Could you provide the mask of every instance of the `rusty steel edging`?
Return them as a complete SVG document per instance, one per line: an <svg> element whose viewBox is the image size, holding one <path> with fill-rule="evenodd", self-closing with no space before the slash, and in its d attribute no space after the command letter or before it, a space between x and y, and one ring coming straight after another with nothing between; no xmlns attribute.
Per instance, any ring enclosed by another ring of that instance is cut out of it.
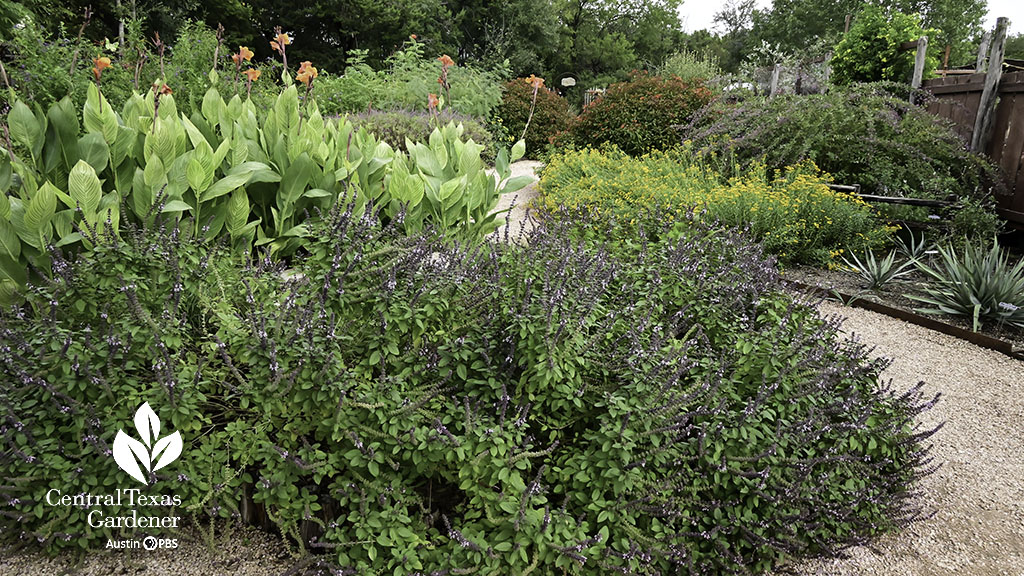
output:
<svg viewBox="0 0 1024 576"><path fill-rule="evenodd" d="M1010 342L948 324L935 319L867 299L852 296L836 290L828 290L818 286L813 286L794 280L783 279L783 284L796 289L813 293L820 296L837 296L843 304L861 308L888 316L970 342L984 348L999 352L1015 359L1024 360L1024 349L1017 348Z"/></svg>

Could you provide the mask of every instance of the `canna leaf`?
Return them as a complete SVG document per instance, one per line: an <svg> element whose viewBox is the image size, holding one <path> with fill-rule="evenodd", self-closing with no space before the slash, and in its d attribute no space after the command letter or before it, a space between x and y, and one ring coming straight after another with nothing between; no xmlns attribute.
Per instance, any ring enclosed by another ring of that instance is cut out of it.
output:
<svg viewBox="0 0 1024 576"><path fill-rule="evenodd" d="M524 140L521 139L512 146L510 157L510 162L515 162L523 157L526 149L526 145Z"/></svg>
<svg viewBox="0 0 1024 576"><path fill-rule="evenodd" d="M6 217L0 217L0 256L6 256L13 261L17 261L21 253L21 242L12 223Z"/></svg>
<svg viewBox="0 0 1024 576"><path fill-rule="evenodd" d="M42 236L51 229L50 221L55 212L57 204L57 198L54 187L50 182L46 182L39 189L29 202L24 214L23 221L26 228Z"/></svg>
<svg viewBox="0 0 1024 576"><path fill-rule="evenodd" d="M106 168L110 158L110 150L107 142L103 139L101 134L95 133L88 133L78 140L78 145L79 159L83 160L93 167L96 173L101 173Z"/></svg>
<svg viewBox="0 0 1024 576"><path fill-rule="evenodd" d="M189 185L196 193L197 197L201 197L203 192L212 185L214 174L214 154L212 149L208 143L203 139L192 152L186 168L186 175Z"/></svg>
<svg viewBox="0 0 1024 576"><path fill-rule="evenodd" d="M10 129L10 134L14 141L20 144L29 150L34 158L38 156L41 149L45 133L45 126L41 125L29 107L19 99L12 107L8 115L8 122Z"/></svg>
<svg viewBox="0 0 1024 576"><path fill-rule="evenodd" d="M83 108L83 119L86 131L100 133L108 145L114 142L118 134L118 123L116 115L110 105L98 90L95 84L89 84L86 102Z"/></svg>
<svg viewBox="0 0 1024 576"><path fill-rule="evenodd" d="M248 196L244 189L237 189L232 194L227 205L227 219L226 226L231 237L235 238L243 234L245 230L250 211L250 206Z"/></svg>
<svg viewBox="0 0 1024 576"><path fill-rule="evenodd" d="M88 219L95 216L102 197L102 189L100 181L91 165L83 160L79 160L69 173L69 193L71 197L81 209Z"/></svg>

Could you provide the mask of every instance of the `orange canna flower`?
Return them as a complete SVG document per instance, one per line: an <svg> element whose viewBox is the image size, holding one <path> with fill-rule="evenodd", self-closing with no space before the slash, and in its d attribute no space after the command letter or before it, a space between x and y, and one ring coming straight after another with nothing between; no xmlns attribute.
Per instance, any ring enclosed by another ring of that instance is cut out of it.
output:
<svg viewBox="0 0 1024 576"><path fill-rule="evenodd" d="M286 46L291 44L291 39L287 33L279 33L274 39L282 46Z"/></svg>
<svg viewBox="0 0 1024 576"><path fill-rule="evenodd" d="M153 88L154 94L158 96L163 95L171 95L173 91L166 83L163 83L158 90L155 84Z"/></svg>
<svg viewBox="0 0 1024 576"><path fill-rule="evenodd" d="M312 66L310 61L305 61L301 63L298 73L297 73L296 77L297 80L309 86L310 82L318 76L318 69Z"/></svg>
<svg viewBox="0 0 1024 576"><path fill-rule="evenodd" d="M240 46L238 55L247 62L252 60L254 53L249 49L245 46Z"/></svg>
<svg viewBox="0 0 1024 576"><path fill-rule="evenodd" d="M536 90L544 86L544 79L531 74L532 75L524 80L528 83Z"/></svg>
<svg viewBox="0 0 1024 576"><path fill-rule="evenodd" d="M428 96L428 107L432 110L436 109L439 104L439 99L435 94L431 93Z"/></svg>
<svg viewBox="0 0 1024 576"><path fill-rule="evenodd" d="M92 69L94 75L97 81L99 80L102 74L103 70L111 66L111 62L110 58L103 56L98 56L92 60L95 65Z"/></svg>
<svg viewBox="0 0 1024 576"><path fill-rule="evenodd" d="M280 45L275 41L270 41L270 47L275 51L280 52L281 50Z"/></svg>
<svg viewBox="0 0 1024 576"><path fill-rule="evenodd" d="M236 64L236 66L240 64L241 58L242 57L238 54L232 54L231 57L232 61Z"/></svg>
<svg viewBox="0 0 1024 576"><path fill-rule="evenodd" d="M446 53L440 57L436 59L442 63L443 67L447 68L455 65L455 63Z"/></svg>
<svg viewBox="0 0 1024 576"><path fill-rule="evenodd" d="M261 74L261 70L257 69L249 69L244 72L247 77L249 82L257 80Z"/></svg>

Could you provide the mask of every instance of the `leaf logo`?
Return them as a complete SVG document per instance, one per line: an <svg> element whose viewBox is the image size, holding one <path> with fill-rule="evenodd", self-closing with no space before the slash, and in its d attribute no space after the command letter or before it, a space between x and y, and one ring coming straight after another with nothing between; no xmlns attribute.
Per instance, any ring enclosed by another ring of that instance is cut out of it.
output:
<svg viewBox="0 0 1024 576"><path fill-rule="evenodd" d="M141 483L148 484L147 475L143 472L143 468L149 473L157 471L176 460L181 454L183 444L179 431L159 439L160 419L147 402L140 406L134 417L134 423L142 441L136 440L119 430L113 445L113 456L119 467Z"/></svg>

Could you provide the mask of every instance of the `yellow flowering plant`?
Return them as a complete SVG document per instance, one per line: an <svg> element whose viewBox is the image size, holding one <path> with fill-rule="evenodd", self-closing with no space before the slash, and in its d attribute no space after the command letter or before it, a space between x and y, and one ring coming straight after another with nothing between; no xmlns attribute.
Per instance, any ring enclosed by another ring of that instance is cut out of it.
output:
<svg viewBox="0 0 1024 576"><path fill-rule="evenodd" d="M685 221L684 216L695 211L701 220L716 222L727 227L745 228L783 263L805 263L828 265L847 249L865 249L883 242L891 233L890 229L877 221L871 207L856 197L830 189L831 177L809 162L798 163L779 172L768 170L762 165L742 171L719 162L698 159L688 147L634 158L609 145L599 150L590 148L562 153L552 158L542 174L540 208L555 215L559 206L588 209L607 218L613 236L630 237L644 227L651 229L663 224Z"/></svg>

